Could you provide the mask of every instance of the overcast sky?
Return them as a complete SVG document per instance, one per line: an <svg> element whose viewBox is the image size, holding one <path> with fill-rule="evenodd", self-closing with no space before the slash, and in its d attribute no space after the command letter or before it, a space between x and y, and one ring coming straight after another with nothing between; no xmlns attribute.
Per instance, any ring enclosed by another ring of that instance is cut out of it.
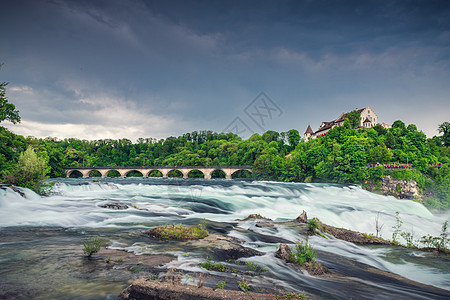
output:
<svg viewBox="0 0 450 300"><path fill-rule="evenodd" d="M0 81L8 81L7 97L20 111L23 123L15 125L5 122L0 123L19 134L41 137L74 137L83 139L128 138L134 141L139 137L163 138L197 130L237 131L245 138L254 132L269 130L284 131L295 128L303 134L309 124L316 130L321 122L335 119L343 112L369 105L377 113L379 122L391 123L398 119L415 124L430 137L437 134L437 125L450 119L450 1L319 1L146 1L142 0L66 1L62 0L40 1L2 0L0 12L0 62L5 63L0 72Z"/></svg>

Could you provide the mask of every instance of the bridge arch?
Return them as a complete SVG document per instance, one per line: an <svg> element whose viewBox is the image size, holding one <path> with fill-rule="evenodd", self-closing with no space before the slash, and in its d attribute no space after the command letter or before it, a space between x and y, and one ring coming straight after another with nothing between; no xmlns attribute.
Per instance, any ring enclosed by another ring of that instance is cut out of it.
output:
<svg viewBox="0 0 450 300"><path fill-rule="evenodd" d="M114 169L110 169L106 171L105 174L105 178L108 177L120 177L121 175L121 174L118 170ZM112 173L112 174L109 173L113 172Z"/></svg>
<svg viewBox="0 0 450 300"><path fill-rule="evenodd" d="M214 169L209 173L209 177L212 178L226 178L226 174L225 171L224 171L220 168L216 168Z"/></svg>
<svg viewBox="0 0 450 300"><path fill-rule="evenodd" d="M141 174L143 178L144 176L145 178L145 174L140 170L134 169L129 169L131 170L127 170L126 172L121 173L121 176L124 178L128 176L128 174L130 174L132 172L136 172Z"/></svg>
<svg viewBox="0 0 450 300"><path fill-rule="evenodd" d="M232 178L252 178L253 176L252 172L249 170L242 169L240 170L235 170L235 171L231 173Z"/></svg>
<svg viewBox="0 0 450 300"><path fill-rule="evenodd" d="M76 178L83 177L84 175L80 170L74 169L73 170L69 170L67 173L66 177L69 178Z"/></svg>
<svg viewBox="0 0 450 300"><path fill-rule="evenodd" d="M187 170L186 177L189 178L191 174L192 176L192 178L205 178L205 174L206 175L204 171L197 169L192 169L188 171ZM202 174L200 177L199 174Z"/></svg>
<svg viewBox="0 0 450 300"><path fill-rule="evenodd" d="M146 175L143 176L146 177L164 177L164 175L162 171L160 170L149 170Z"/></svg>
<svg viewBox="0 0 450 300"><path fill-rule="evenodd" d="M98 170L97 169L93 169L91 170L87 173L87 177L103 177L102 173ZM96 175L98 176L95 176Z"/></svg>
<svg viewBox="0 0 450 300"><path fill-rule="evenodd" d="M173 169L169 169L167 173L167 177L180 177L185 178L185 174L179 169L175 168ZM182 176L179 176L180 175Z"/></svg>

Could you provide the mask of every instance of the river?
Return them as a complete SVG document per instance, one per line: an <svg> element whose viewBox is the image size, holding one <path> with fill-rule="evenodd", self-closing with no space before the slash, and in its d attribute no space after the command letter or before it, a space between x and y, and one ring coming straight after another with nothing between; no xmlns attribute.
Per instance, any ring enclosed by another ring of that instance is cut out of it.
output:
<svg viewBox="0 0 450 300"><path fill-rule="evenodd" d="M265 265L268 271L254 281L276 284L287 290L298 292L304 291L319 298L354 299L372 299L375 292L387 299L392 294L405 298L425 299L430 296L403 291L389 282L349 270L348 278L352 278L352 283L347 285L340 281L319 279L306 274L294 272L273 256L279 244L268 243L262 236L274 237L294 242L305 238L288 226L280 225L273 229L255 227L255 221L237 222L250 214L259 214L278 222L293 220L304 210L308 212L308 218L317 217L327 224L367 233L375 233L375 220L378 214L382 237L390 239L396 222L396 211L403 222L401 229L420 237L427 234L439 236L444 221L450 219L449 213L435 215L417 202L374 194L355 186L227 180L140 178L110 179L64 179L58 178L49 196L41 197L26 189L20 189L24 196L8 188L0 189L0 298L73 299L115 299L120 291L129 284L131 278L124 272L114 275L85 271L89 266L83 256L81 243L88 236L100 236L111 249L125 250L139 254L171 254L178 258L166 265L187 271L204 272L197 264L205 257L193 249L187 254L163 244L155 244L136 236L137 232L163 224L198 224L206 220L209 231L216 231L241 239L245 246L265 252L264 256L252 258L254 262ZM337 263L337 257L392 273L423 284L450 291L450 259L417 250L388 246L360 246L336 239L326 239L315 235L308 240L318 251L318 260L328 267L340 269L345 267ZM108 203L118 203L130 206L125 210L112 210L101 206ZM443 292L442 297L450 296L450 292Z"/></svg>

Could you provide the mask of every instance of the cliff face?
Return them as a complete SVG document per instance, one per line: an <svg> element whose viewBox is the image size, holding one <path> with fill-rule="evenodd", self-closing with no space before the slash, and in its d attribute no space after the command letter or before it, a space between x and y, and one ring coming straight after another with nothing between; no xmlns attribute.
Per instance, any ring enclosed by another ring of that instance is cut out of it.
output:
<svg viewBox="0 0 450 300"><path fill-rule="evenodd" d="M394 178L388 175L382 178L382 183L381 192L386 195L393 195L401 199L415 199L422 200L422 195L420 194L420 190L418 186L416 181L412 180L406 181L408 180L402 180Z"/></svg>

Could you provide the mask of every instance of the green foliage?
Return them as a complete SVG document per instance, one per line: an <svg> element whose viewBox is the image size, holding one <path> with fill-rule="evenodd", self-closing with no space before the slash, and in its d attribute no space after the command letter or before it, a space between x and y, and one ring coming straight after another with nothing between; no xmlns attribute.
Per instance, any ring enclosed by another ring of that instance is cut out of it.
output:
<svg viewBox="0 0 450 300"><path fill-rule="evenodd" d="M351 128L354 128L360 125L361 120L361 116L358 110L353 110L353 111L346 113L347 119Z"/></svg>
<svg viewBox="0 0 450 300"><path fill-rule="evenodd" d="M395 225L392 226L393 230L394 228L392 235L392 241L394 244L398 243L398 241L397 239L401 232L401 230L400 229L403 223L399 215L399 213L397 210L396 215L396 220Z"/></svg>
<svg viewBox="0 0 450 300"><path fill-rule="evenodd" d="M185 240L200 239L204 238L210 234L206 229L206 223L202 224L198 224L197 226L183 226L182 224L174 225L170 224L156 227L150 230L148 233L154 237L162 239L179 240Z"/></svg>
<svg viewBox="0 0 450 300"><path fill-rule="evenodd" d="M248 285L248 281L247 281L243 279L238 283L239 288L246 293L248 293L250 289L250 286Z"/></svg>
<svg viewBox="0 0 450 300"><path fill-rule="evenodd" d="M88 257L91 257L91 255L98 252L101 248L102 244L101 240L97 237L88 237L82 242L83 246L83 250L84 254Z"/></svg>
<svg viewBox="0 0 450 300"><path fill-rule="evenodd" d="M311 262L315 261L316 255L317 255L315 250L309 243L308 245L308 240L304 241L306 242L298 241L296 245L295 250L290 253L290 259L289 257L290 262L295 263L299 265L301 265L306 262Z"/></svg>
<svg viewBox="0 0 450 300"><path fill-rule="evenodd" d="M308 229L313 233L319 233L323 231L323 224L318 218L314 218L308 221Z"/></svg>
<svg viewBox="0 0 450 300"><path fill-rule="evenodd" d="M227 282L223 281L219 281L217 285L219 289L224 289L225 283Z"/></svg>
<svg viewBox="0 0 450 300"><path fill-rule="evenodd" d="M441 124L440 124L438 128L439 133L441 133L443 134L441 138L442 140L443 145L448 147L449 145L450 147L450 124L449 122L445 122Z"/></svg>
<svg viewBox="0 0 450 300"><path fill-rule="evenodd" d="M425 246L426 247L438 250L445 253L449 253L450 252L449 248L448 231L448 221L445 221L442 227L440 236L436 237L430 235L422 236L420 242L424 244Z"/></svg>
<svg viewBox="0 0 450 300"><path fill-rule="evenodd" d="M34 190L35 192L39 193L43 192L44 186L43 182L46 178L47 167L45 159L37 155L33 148L29 146L26 151L20 154L18 160L16 167L15 173L12 173L5 176L7 182Z"/></svg>
<svg viewBox="0 0 450 300"><path fill-rule="evenodd" d="M234 272L235 270L227 266L227 265L223 263L214 262L211 258L207 257L205 262L198 263L201 267L210 271L227 272Z"/></svg>
<svg viewBox="0 0 450 300"><path fill-rule="evenodd" d="M228 262L228 264L221 262L214 262L210 257L206 257L206 261L199 263L200 266L205 269L211 271L223 272L236 273L246 273L252 275L259 275L268 271L266 268L250 261L244 262L247 269L246 272L238 268L230 267L231 263L232 262ZM234 264L240 266L241 262L235 259Z"/></svg>
<svg viewBox="0 0 450 300"><path fill-rule="evenodd" d="M9 84L6 82L0 82L0 122L5 121L9 121L15 124L20 123L21 119L19 115L19 111L16 109L14 104L8 102L8 99L6 95L6 86ZM3 64L0 64L0 69L2 65Z"/></svg>

